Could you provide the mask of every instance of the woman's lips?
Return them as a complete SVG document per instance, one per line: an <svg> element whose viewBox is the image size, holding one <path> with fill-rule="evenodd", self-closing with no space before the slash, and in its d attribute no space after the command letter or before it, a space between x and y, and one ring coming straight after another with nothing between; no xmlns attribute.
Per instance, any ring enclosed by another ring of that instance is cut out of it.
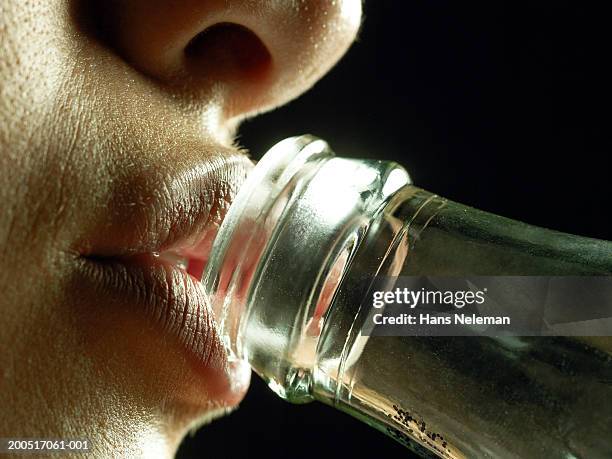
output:
<svg viewBox="0 0 612 459"><path fill-rule="evenodd" d="M174 175L162 178L142 175L128 178L116 188L126 191L108 210L109 219L100 226L100 231L81 243L81 272L85 281L98 295L102 295L122 308L132 310L154 324L165 339L169 337L177 342L185 351L187 360L193 363L196 371L205 375L206 392L225 406L236 404L246 389L249 373L241 363L229 361L217 332L213 316L200 279L215 236L233 197L251 165L242 155L224 156L210 159L205 163L173 171ZM141 202L139 207L126 203Z"/></svg>

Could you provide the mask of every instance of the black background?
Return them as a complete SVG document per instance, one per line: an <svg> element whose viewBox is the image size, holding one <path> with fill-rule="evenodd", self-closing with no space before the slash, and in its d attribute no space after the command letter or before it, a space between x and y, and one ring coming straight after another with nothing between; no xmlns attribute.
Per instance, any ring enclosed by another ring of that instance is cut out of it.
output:
<svg viewBox="0 0 612 459"><path fill-rule="evenodd" d="M309 92L287 106L243 124L240 141L257 159L277 141L296 134L311 133L326 139L339 156L391 159L406 165L416 184L452 200L541 226L592 237L612 239L609 223L610 205L609 125L610 43L608 20L602 1L599 8L588 2L414 1L371 0L365 4L365 21L358 41L336 68ZM411 457L404 448L348 416L318 404L293 406L279 399L254 376L251 390L237 412L204 428L183 443L178 457L222 457L314 458L335 455L342 457Z"/></svg>

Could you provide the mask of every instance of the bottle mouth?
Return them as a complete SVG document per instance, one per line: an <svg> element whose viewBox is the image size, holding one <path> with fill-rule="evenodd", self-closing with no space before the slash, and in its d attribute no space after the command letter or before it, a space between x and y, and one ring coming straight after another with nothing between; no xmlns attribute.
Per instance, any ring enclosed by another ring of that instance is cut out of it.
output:
<svg viewBox="0 0 612 459"><path fill-rule="evenodd" d="M272 147L256 165L239 191L226 216L217 234L203 277L203 283L211 301L214 315L223 341L230 357L243 359L245 357L238 334L239 320L245 313L249 288L270 237L290 199L294 187L301 184L295 182L296 175L300 175L302 181L314 172L319 162L334 156L326 142L311 135L303 135L285 139Z"/></svg>
<svg viewBox="0 0 612 459"><path fill-rule="evenodd" d="M231 358L247 360L278 394L297 402L308 401L307 376L315 365L316 357L328 310L333 303L336 292L350 268L352 258L375 216L394 192L411 182L407 172L395 163L388 162L337 158L324 140L308 135L283 140L266 153L253 170L238 194L219 230L203 278L204 287L210 300L221 338Z"/></svg>

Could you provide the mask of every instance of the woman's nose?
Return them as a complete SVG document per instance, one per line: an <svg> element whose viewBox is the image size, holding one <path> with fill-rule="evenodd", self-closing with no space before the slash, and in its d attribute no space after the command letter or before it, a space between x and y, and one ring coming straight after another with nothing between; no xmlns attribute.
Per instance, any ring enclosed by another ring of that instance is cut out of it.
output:
<svg viewBox="0 0 612 459"><path fill-rule="evenodd" d="M307 89L337 61L355 38L361 19L361 0L123 0L115 13L114 41L126 60L141 72L163 83L187 89L206 102L213 100L221 102L227 119L239 118L274 107L291 99Z"/></svg>

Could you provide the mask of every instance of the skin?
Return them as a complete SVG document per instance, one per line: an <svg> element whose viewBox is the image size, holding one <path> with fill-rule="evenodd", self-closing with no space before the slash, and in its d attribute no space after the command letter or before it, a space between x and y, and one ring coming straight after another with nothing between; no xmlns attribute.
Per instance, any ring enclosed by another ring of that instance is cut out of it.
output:
<svg viewBox="0 0 612 459"><path fill-rule="evenodd" d="M164 303L131 300L143 281L140 270L133 276L115 276L156 250L171 248L188 240L187 233L199 234L218 225L223 212L251 166L232 140L240 120L280 105L302 93L335 64L354 39L360 20L359 0L239 1L228 0L12 1L0 2L0 298L0 437L89 438L95 456L172 456L186 431L234 408L247 390L250 372L246 367L228 362L216 337L214 321L207 313L206 299L197 281L170 276L171 294L197 306L198 314L180 330L167 315L162 324L147 307ZM206 178L194 182L184 178L194 171Z"/></svg>

